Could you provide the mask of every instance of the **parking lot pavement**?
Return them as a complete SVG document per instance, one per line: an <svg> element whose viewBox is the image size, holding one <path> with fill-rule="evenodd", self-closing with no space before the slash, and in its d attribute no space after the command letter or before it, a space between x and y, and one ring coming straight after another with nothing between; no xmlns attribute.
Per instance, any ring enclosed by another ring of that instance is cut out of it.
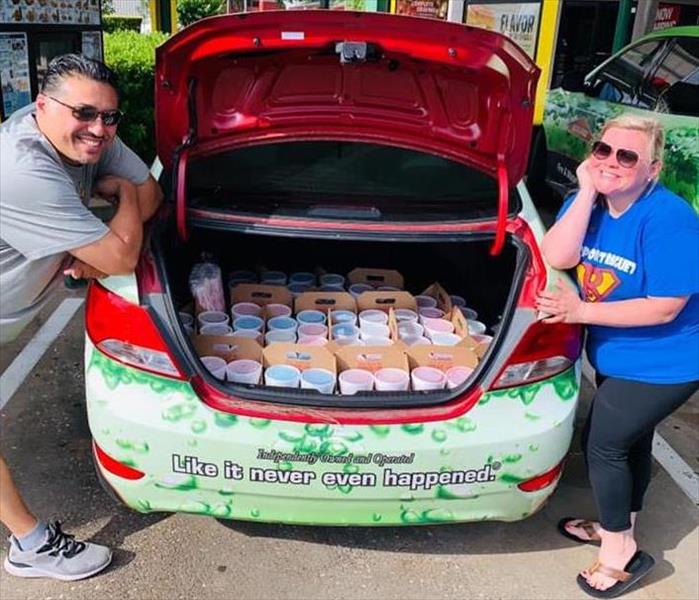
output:
<svg viewBox="0 0 699 600"><path fill-rule="evenodd" d="M79 310L0 413L2 431L0 446L30 507L44 518L61 518L67 530L115 548L114 562L105 573L85 581L68 583L14 578L0 572L0 599L116 597L122 599L225 598L329 599L534 598L540 599L587 598L575 585L575 573L595 560L595 547L571 543L556 532L555 523L564 515L592 516L596 513L576 440L560 484L551 501L538 514L518 523L491 522L411 528L319 528L222 521L200 516L160 514L140 515L115 504L97 483L91 460L89 434L84 407L82 364L83 312ZM656 557L657 565L641 587L624 597L631 599L690 600L699 598L699 512L662 467L655 463L646 509L638 524L639 546ZM661 427L664 438L696 473L699 467L697 423L699 400L696 396ZM3 373L21 347L38 330L36 325L20 342L3 351L0 362ZM585 383L582 405L589 403L592 388Z"/></svg>

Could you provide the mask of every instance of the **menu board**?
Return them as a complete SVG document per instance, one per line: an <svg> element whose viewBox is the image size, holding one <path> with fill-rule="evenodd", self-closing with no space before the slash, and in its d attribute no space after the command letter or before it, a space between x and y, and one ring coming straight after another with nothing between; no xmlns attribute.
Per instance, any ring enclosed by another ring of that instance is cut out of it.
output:
<svg viewBox="0 0 699 600"><path fill-rule="evenodd" d="M421 17L436 18L445 20L447 18L448 0L396 0L396 14Z"/></svg>
<svg viewBox="0 0 699 600"><path fill-rule="evenodd" d="M0 0L0 23L27 24L69 24L100 25L100 13L99 0Z"/></svg>
<svg viewBox="0 0 699 600"><path fill-rule="evenodd" d="M2 88L3 114L8 115L31 102L27 37L26 33L0 33L0 84Z"/></svg>
<svg viewBox="0 0 699 600"><path fill-rule="evenodd" d="M481 4L468 4L465 23L471 26L478 27L501 33L509 37L523 49L530 57L534 58L535 54L541 5L537 2L519 2L515 3Z"/></svg>
<svg viewBox="0 0 699 600"><path fill-rule="evenodd" d="M102 40L102 35L100 31L83 31L81 38L81 51L84 56L101 61L103 59Z"/></svg>

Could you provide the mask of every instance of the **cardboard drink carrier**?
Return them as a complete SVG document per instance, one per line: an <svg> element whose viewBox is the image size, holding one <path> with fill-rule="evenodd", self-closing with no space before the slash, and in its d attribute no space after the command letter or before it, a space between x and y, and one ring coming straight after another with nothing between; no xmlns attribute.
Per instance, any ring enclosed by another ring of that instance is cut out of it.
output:
<svg viewBox="0 0 699 600"><path fill-rule="evenodd" d="M247 283L239 283L229 289L231 300L231 305L241 302L248 302L257 304L262 307L271 304L283 304L291 308L293 305L293 297L290 291L283 286Z"/></svg>
<svg viewBox="0 0 699 600"><path fill-rule="evenodd" d="M244 359L255 360L262 363L263 354L261 345L253 339L239 338L228 336L193 335L191 339L197 353L200 357L205 356L216 356L224 359L227 363L235 360Z"/></svg>
<svg viewBox="0 0 699 600"><path fill-rule="evenodd" d="M348 310L352 312L357 312L357 305L353 296L347 292L304 292L294 299L293 306L295 315L304 310L318 310L327 314L332 310Z"/></svg>
<svg viewBox="0 0 699 600"><path fill-rule="evenodd" d="M400 272L393 270L365 268L355 268L346 276L350 285L360 283L364 283L375 288L382 286L391 286L403 290L404 288L404 279Z"/></svg>
<svg viewBox="0 0 699 600"><path fill-rule="evenodd" d="M288 343L276 343L266 347L262 350L263 366L265 368L276 365L287 365L295 367L302 371L311 368L322 368L332 372L335 376L337 373L336 360L332 353L328 351L325 347Z"/></svg>

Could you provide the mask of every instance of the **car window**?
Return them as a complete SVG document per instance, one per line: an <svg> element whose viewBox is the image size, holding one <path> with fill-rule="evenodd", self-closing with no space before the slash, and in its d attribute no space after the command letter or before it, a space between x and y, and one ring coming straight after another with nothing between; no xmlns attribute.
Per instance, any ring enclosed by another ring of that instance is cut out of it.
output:
<svg viewBox="0 0 699 600"><path fill-rule="evenodd" d="M696 105L693 114L699 111L699 38L677 38L668 51L656 70L648 80L644 83L642 96L645 107L662 111L682 114L686 112L681 107L691 102Z"/></svg>
<svg viewBox="0 0 699 600"><path fill-rule="evenodd" d="M632 47L618 56L596 72L591 86L599 99L629 105L636 105L641 86L649 70L653 65L653 60L665 42L652 40Z"/></svg>
<svg viewBox="0 0 699 600"><path fill-rule="evenodd" d="M190 161L187 173L188 206L231 212L319 219L395 221L433 220L437 221L491 218L497 214L498 187L494 178L476 169L432 154L385 145L345 141L297 141L253 146L228 151ZM510 191L510 213L519 209L519 199L515 191Z"/></svg>

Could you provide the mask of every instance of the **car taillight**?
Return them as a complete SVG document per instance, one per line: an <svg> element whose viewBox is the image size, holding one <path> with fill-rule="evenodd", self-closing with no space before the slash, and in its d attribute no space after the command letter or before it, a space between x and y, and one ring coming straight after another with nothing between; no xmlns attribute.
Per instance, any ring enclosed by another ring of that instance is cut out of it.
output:
<svg viewBox="0 0 699 600"><path fill-rule="evenodd" d="M130 466L116 460L105 452L93 441L93 449L96 457L100 465L108 472L119 477L129 480L137 480L144 477L145 473Z"/></svg>
<svg viewBox="0 0 699 600"><path fill-rule="evenodd" d="M550 377L567 369L579 358L581 346L581 327L577 325L561 324L546 324L538 322L530 327L522 338L492 386L493 389L503 388L535 382Z"/></svg>
<svg viewBox="0 0 699 600"><path fill-rule="evenodd" d="M185 379L166 343L146 308L129 302L120 296L108 290L97 282L93 282L88 291L86 306L86 330L91 341L98 349L113 359L133 367L173 378Z"/></svg>
<svg viewBox="0 0 699 600"><path fill-rule="evenodd" d="M552 469L523 482L519 483L517 487L523 491L528 492L533 492L544 488L552 484L557 480L561 473L565 462L565 460L563 460Z"/></svg>

